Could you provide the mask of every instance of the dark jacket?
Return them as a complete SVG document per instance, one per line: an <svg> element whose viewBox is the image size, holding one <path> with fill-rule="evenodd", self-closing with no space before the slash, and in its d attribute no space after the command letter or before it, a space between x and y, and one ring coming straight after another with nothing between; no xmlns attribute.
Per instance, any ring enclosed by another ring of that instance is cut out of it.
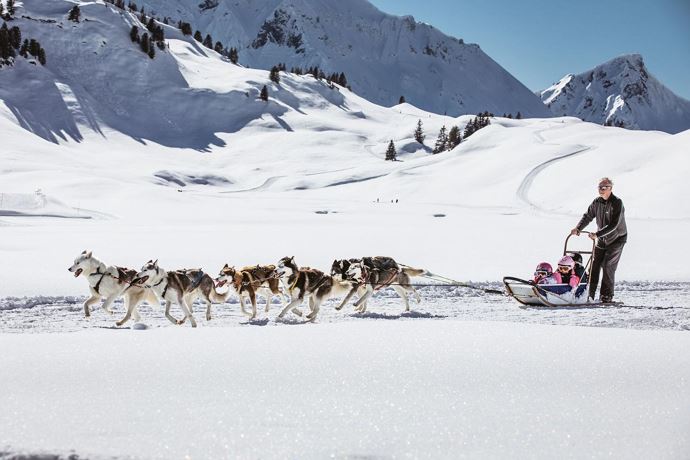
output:
<svg viewBox="0 0 690 460"><path fill-rule="evenodd" d="M582 231L594 218L598 227L596 234L600 241L606 246L621 237L627 236L627 228L624 213L624 207L621 199L612 194L607 201L600 197L596 198L591 204L575 228Z"/></svg>

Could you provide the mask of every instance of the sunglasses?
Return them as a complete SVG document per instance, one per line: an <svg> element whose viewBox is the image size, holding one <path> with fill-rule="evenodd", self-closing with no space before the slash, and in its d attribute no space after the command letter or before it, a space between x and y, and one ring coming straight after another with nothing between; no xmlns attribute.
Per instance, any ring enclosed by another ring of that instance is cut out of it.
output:
<svg viewBox="0 0 690 460"><path fill-rule="evenodd" d="M571 267L567 266L558 266L558 270L561 271L570 271L571 269Z"/></svg>
<svg viewBox="0 0 690 460"><path fill-rule="evenodd" d="M534 275L537 276L547 276L549 273L547 271L543 271L542 270L538 271L535 271Z"/></svg>
<svg viewBox="0 0 690 460"><path fill-rule="evenodd" d="M598 189L601 191L603 191L611 188L611 186L598 186Z"/></svg>

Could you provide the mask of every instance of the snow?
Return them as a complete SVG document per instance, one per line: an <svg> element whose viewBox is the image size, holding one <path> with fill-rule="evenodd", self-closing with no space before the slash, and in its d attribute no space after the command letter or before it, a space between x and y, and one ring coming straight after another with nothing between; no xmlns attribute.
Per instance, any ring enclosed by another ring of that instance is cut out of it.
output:
<svg viewBox="0 0 690 460"><path fill-rule="evenodd" d="M682 255L690 223L684 183L690 172L690 130L675 134L604 127L571 118L496 119L452 151L432 156L429 148L441 127L464 126L472 117L445 117L405 104L383 108L343 88L332 88L311 78L282 74L280 86L270 82L266 71L235 66L167 27L169 49L150 60L129 41L129 29L138 19L98 3L81 3L84 21L76 25L65 20L72 3L25 0L19 13L56 23L17 17L24 36L37 37L47 52L45 68L19 59L14 67L0 69L0 337L3 390L0 395L0 453L79 455L90 458L429 457L552 458L557 456L681 458L688 449L688 364L690 269ZM540 260L557 260L565 238L595 196L599 177L613 177L615 193L624 200L630 237L618 272L617 297L627 305L608 309L519 309L511 299L461 287L420 287L423 302L406 314L392 290L376 294L365 316L325 304L315 325L292 316L276 322L277 303L252 322L240 314L236 298L214 307L214 320L206 322L196 306L199 328L171 326L159 305L141 307L142 323L117 330L113 323L125 312L118 301L113 317L96 308L90 321L82 317L86 283L66 270L84 248L106 263L139 268L147 259L158 259L162 268L201 267L214 276L226 262L236 266L274 263L289 254L299 263L327 270L333 259L380 254L455 279L496 290L503 275L528 277ZM401 161L382 161L389 140L394 140ZM420 118L428 138L424 147L411 136ZM256 98L263 84L269 86L269 103Z"/></svg>
<svg viewBox="0 0 690 460"><path fill-rule="evenodd" d="M278 63L285 63L288 69L298 66L306 69L316 65L326 72L345 72L349 83L356 93L380 105L391 106L398 102L401 95L408 101L431 112L453 115L478 113L487 110L497 114L521 112L529 116L548 116L549 112L532 92L488 56L475 44L466 44L410 17L399 17L381 12L367 1L265 0L259 3L246 0L220 0L214 9L201 9L198 2L182 0L146 0L138 4L160 17L170 16L175 24L179 19L191 23L193 29L212 36L213 40L238 49L240 64L267 70ZM276 12L284 20L282 25L276 23L264 46L254 45L265 22L275 22ZM298 48L290 47L286 42L288 35L299 36L303 44Z"/></svg>
<svg viewBox="0 0 690 460"><path fill-rule="evenodd" d="M564 456L682 458L690 445L686 435L690 424L688 380L690 376L690 335L681 333L575 328L504 323L411 321L397 322L360 322L354 330L348 323L304 327L212 329L197 330L173 328L144 331L93 330L72 334L0 335L5 388L0 399L6 417L0 418L0 445L11 443L16 451L73 452L88 458L191 458L238 457L242 458L413 457L551 458Z"/></svg>

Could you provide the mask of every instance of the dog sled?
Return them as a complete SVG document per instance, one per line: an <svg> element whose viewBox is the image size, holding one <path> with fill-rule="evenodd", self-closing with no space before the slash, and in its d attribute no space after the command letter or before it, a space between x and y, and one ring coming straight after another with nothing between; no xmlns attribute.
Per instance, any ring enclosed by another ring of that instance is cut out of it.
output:
<svg viewBox="0 0 690 460"><path fill-rule="evenodd" d="M567 284L536 284L535 282L509 276L504 277L503 281L507 294L519 302L522 307L545 307L556 308L579 307L592 307L605 305L620 304L611 302L607 303L600 302L589 299L589 284L595 241L588 250L574 249L571 241L572 235L568 234L564 244L563 255L570 255L579 254L584 260L586 256L588 260L584 264L584 275L580 284L573 288ZM589 231L581 233L589 236Z"/></svg>

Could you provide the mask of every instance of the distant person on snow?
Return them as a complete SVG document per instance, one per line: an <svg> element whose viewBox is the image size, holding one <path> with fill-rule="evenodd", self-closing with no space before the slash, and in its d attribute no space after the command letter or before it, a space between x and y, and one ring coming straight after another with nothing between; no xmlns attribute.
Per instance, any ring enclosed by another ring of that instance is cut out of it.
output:
<svg viewBox="0 0 690 460"><path fill-rule="evenodd" d="M596 218L597 231L589 235L596 243L593 256L592 268L590 273L589 298L594 299L596 294L600 273L603 268L603 275L600 293L601 302L612 302L614 293L615 274L624 246L627 241L627 229L622 200L612 193L613 182L607 177L603 177L599 182L598 187L599 197L594 200L575 228L571 230L571 235L578 235L592 220Z"/></svg>
<svg viewBox="0 0 690 460"><path fill-rule="evenodd" d="M557 284L566 284L572 288L577 288L580 282L580 277L575 272L575 262L572 257L566 255L561 258L558 263L558 268L556 272L554 272L553 277L556 280Z"/></svg>

